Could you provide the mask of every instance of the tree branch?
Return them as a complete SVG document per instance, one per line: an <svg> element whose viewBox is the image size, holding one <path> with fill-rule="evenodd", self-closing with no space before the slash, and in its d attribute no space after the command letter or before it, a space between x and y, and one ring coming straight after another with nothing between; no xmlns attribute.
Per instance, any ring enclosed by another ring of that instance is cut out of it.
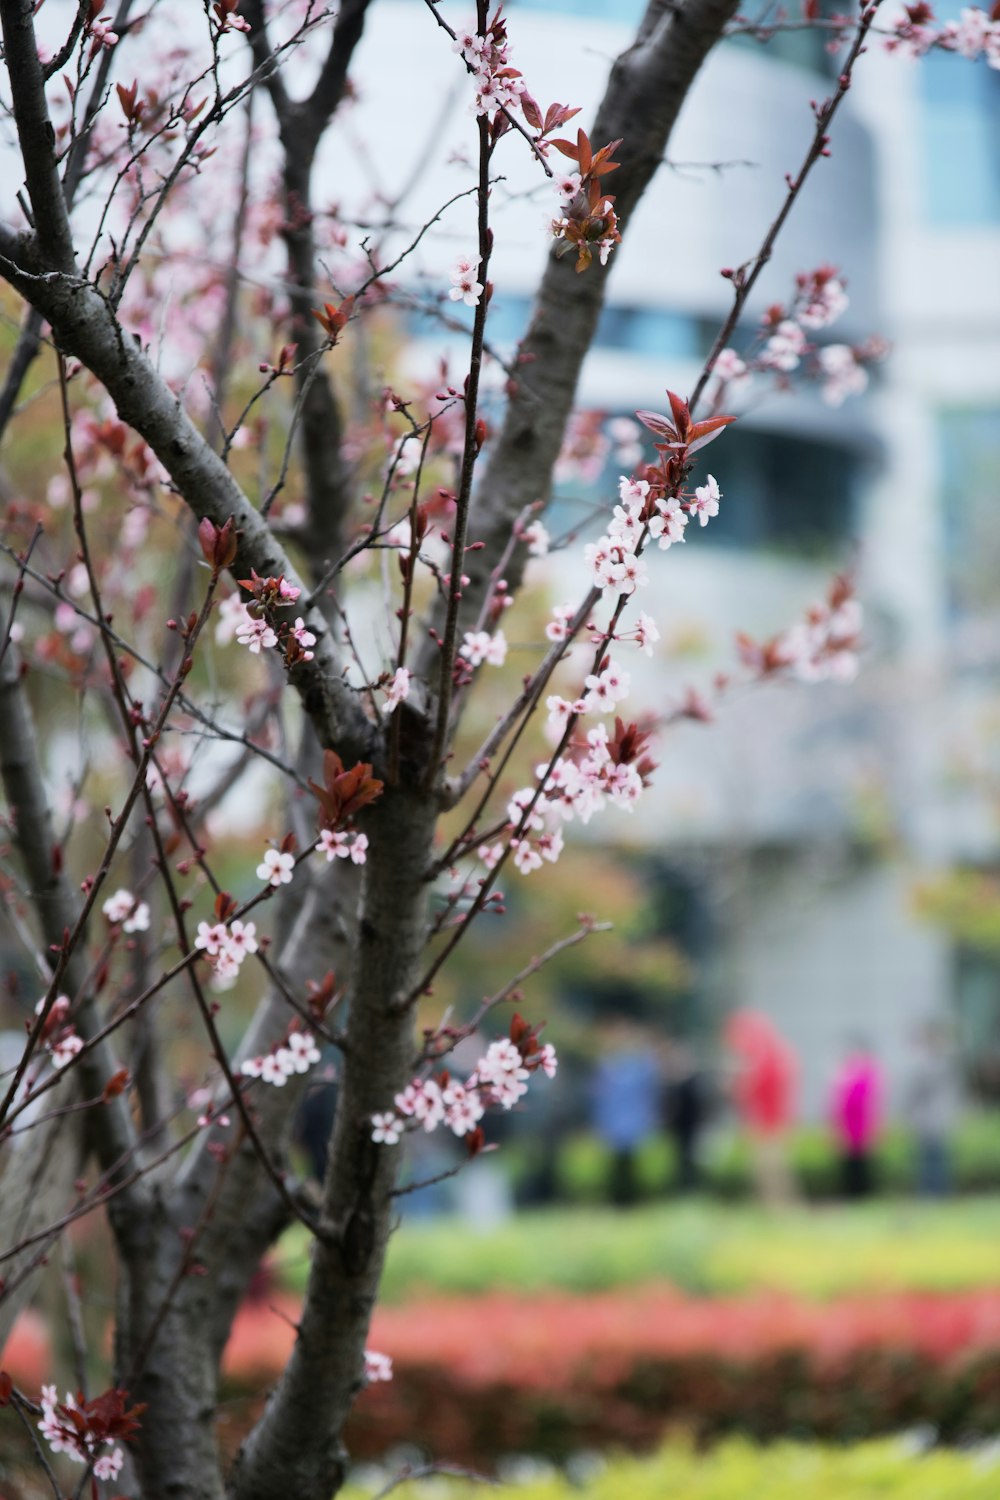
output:
<svg viewBox="0 0 1000 1500"><path fill-rule="evenodd" d="M525 507L547 496L584 360L594 335L615 257L604 268L595 261L584 274L576 275L571 257L559 259L553 250L537 294L529 329L520 348L525 364L477 488L468 534L484 547L468 555L465 570L470 579L461 602L460 629L471 628L482 607L496 562L506 545L515 520ZM635 43L617 59L589 138L597 145L621 138L615 157L622 163L614 177L615 209L625 224L663 158L681 106L701 66L737 8L737 0L688 0L681 5L651 0ZM437 671L438 646L426 635L416 669L426 677ZM521 582L527 549L518 546L505 575L512 590ZM429 623L441 635L445 611L439 603Z"/></svg>

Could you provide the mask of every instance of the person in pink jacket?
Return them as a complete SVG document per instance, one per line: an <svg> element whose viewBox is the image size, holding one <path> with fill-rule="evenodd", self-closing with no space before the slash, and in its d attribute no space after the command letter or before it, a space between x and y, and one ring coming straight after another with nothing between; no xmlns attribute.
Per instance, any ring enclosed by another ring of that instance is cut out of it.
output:
<svg viewBox="0 0 1000 1500"><path fill-rule="evenodd" d="M834 1080L831 1104L831 1120L841 1153L843 1190L848 1198L866 1197L873 1188L872 1152L881 1126L883 1084L880 1066L866 1045L860 1041L852 1044Z"/></svg>

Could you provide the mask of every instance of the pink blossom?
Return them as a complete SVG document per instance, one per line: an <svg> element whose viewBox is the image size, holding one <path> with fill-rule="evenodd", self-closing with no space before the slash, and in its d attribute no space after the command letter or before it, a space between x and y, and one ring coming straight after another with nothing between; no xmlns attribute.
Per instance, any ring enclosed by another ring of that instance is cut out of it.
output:
<svg viewBox="0 0 1000 1500"><path fill-rule="evenodd" d="M362 865L366 862L368 845L368 836L359 833L351 834L345 831L336 831L322 829L316 847L325 853L328 863L337 858L350 858L354 864Z"/></svg>
<svg viewBox="0 0 1000 1500"><path fill-rule="evenodd" d="M840 277L831 273L830 268L825 268L808 276L799 276L799 284L805 303L797 310L797 320L803 328L811 330L823 329L837 319L848 308L849 300Z"/></svg>
<svg viewBox="0 0 1000 1500"><path fill-rule="evenodd" d="M608 527L608 535L618 547L628 552L635 552L642 533L642 523L640 519L641 502L632 504L615 506L611 522Z"/></svg>
<svg viewBox="0 0 1000 1500"><path fill-rule="evenodd" d="M702 527L706 526L710 518L718 515L721 492L714 476L708 474L706 484L695 489L693 500L689 504L689 516L697 515Z"/></svg>
<svg viewBox="0 0 1000 1500"><path fill-rule="evenodd" d="M314 659L314 654L309 648L315 644L317 639L314 633L308 630L302 617L297 617L290 633L302 649L301 661L309 661ZM294 590L297 595L299 590Z"/></svg>
<svg viewBox="0 0 1000 1500"><path fill-rule="evenodd" d="M553 863L557 861L563 851L564 841L561 830L557 829L540 834L536 842L536 848L544 860Z"/></svg>
<svg viewBox="0 0 1000 1500"><path fill-rule="evenodd" d="M649 535L657 539L660 550L666 550L673 544L685 541L685 530L688 520L687 514L681 509L679 501L674 497L656 500L656 513L649 522Z"/></svg>
<svg viewBox="0 0 1000 1500"><path fill-rule="evenodd" d="M245 618L237 625L235 634L237 642L248 647L252 654L260 654L261 649L270 649L277 645L277 635L265 619L254 618L245 610Z"/></svg>
<svg viewBox="0 0 1000 1500"><path fill-rule="evenodd" d="M477 851L478 857L491 872L503 857L504 847L502 843L497 842L491 845L480 845Z"/></svg>
<svg viewBox="0 0 1000 1500"><path fill-rule="evenodd" d="M614 579L612 586L613 590L620 595L631 595L638 586L648 585L648 568L644 559L633 552L625 551L613 568Z"/></svg>
<svg viewBox="0 0 1000 1500"><path fill-rule="evenodd" d="M547 555L550 545L550 538L548 532L540 520L535 520L525 527L522 533L522 539L527 544L529 555L539 557Z"/></svg>
<svg viewBox="0 0 1000 1500"><path fill-rule="evenodd" d="M391 714L398 705L407 698L409 694L411 674L410 670L404 667L398 667L395 672L386 690L386 701L383 706L382 712L386 715Z"/></svg>
<svg viewBox="0 0 1000 1500"><path fill-rule="evenodd" d="M77 1054L83 1049L84 1043L80 1036L70 1027L48 1048L55 1068L61 1069L68 1065Z"/></svg>
<svg viewBox="0 0 1000 1500"><path fill-rule="evenodd" d="M633 637L635 642L646 655L651 657L653 653L653 645L661 638L655 622L649 615L641 611L636 621Z"/></svg>
<svg viewBox="0 0 1000 1500"><path fill-rule="evenodd" d="M117 1478L123 1465L123 1450L116 1446L110 1453L103 1455L94 1462L93 1473L97 1479L105 1481Z"/></svg>
<svg viewBox="0 0 1000 1500"><path fill-rule="evenodd" d="M609 662L600 673L588 675L585 680L585 685L588 690L584 700L588 712L601 712L609 710L628 696L630 684L629 674L623 671L615 663Z"/></svg>
<svg viewBox="0 0 1000 1500"><path fill-rule="evenodd" d="M228 931L224 923L217 923L212 925L202 920L198 926L194 944L195 949L204 951L207 956L216 957L228 940Z"/></svg>
<svg viewBox="0 0 1000 1500"><path fill-rule="evenodd" d="M102 912L112 924L122 924L124 932L147 931L150 925L150 914L148 905L144 902L138 902L131 892L121 888L105 901L102 907Z"/></svg>
<svg viewBox="0 0 1000 1500"><path fill-rule="evenodd" d="M546 1042L542 1047L538 1056L538 1062L541 1069L549 1079L555 1077L558 1065L558 1061L554 1045Z"/></svg>
<svg viewBox="0 0 1000 1500"><path fill-rule="evenodd" d="M274 888L292 881L295 862L293 854L269 848L265 853L262 862L256 869L257 878L265 881Z"/></svg>
<svg viewBox="0 0 1000 1500"><path fill-rule="evenodd" d="M520 827L529 807L534 804L523 825L524 830L542 831L545 827L542 814L544 798L536 798L535 788L527 787L517 790L508 802L507 815L509 822L514 825Z"/></svg>
<svg viewBox="0 0 1000 1500"><path fill-rule="evenodd" d="M395 1145L400 1141L403 1126L400 1120L391 1112L377 1113L372 1116L372 1141L381 1144Z"/></svg>
<svg viewBox="0 0 1000 1500"><path fill-rule="evenodd" d="M290 1070L301 1074L320 1061L321 1055L311 1032L292 1032L288 1037L286 1050L291 1058Z"/></svg>
<svg viewBox="0 0 1000 1500"><path fill-rule="evenodd" d="M444 1104L441 1089L434 1079L428 1079L421 1082L416 1080L412 1087L414 1091L411 1108L408 1112L423 1125L425 1132L431 1132L444 1118ZM400 1095L395 1102L399 1108Z"/></svg>
<svg viewBox="0 0 1000 1500"><path fill-rule="evenodd" d="M724 348L717 357L714 366L714 373L719 380L726 383L741 380L747 375L747 366L743 359L731 348Z"/></svg>
<svg viewBox="0 0 1000 1500"><path fill-rule="evenodd" d="M226 953L239 964L247 954L255 954L258 950L258 945L256 939L256 927L254 922L244 923L238 919L232 922L229 926L224 946Z"/></svg>
<svg viewBox="0 0 1000 1500"><path fill-rule="evenodd" d="M118 34L113 31L110 24L110 17L106 15L92 21L88 28L95 49L102 47L110 50L117 44L120 39Z"/></svg>
<svg viewBox="0 0 1000 1500"><path fill-rule="evenodd" d="M830 406L840 406L848 396L860 394L866 389L869 379L867 371L858 363L851 347L843 344L832 344L820 349L818 356L819 364L826 378L822 389L823 400Z"/></svg>
<svg viewBox="0 0 1000 1500"><path fill-rule="evenodd" d="M557 172L552 179L552 186L560 197L566 201L572 200L580 192L582 181L580 172Z"/></svg>
<svg viewBox="0 0 1000 1500"><path fill-rule="evenodd" d="M460 1137L474 1129L484 1113L484 1108L476 1091L468 1089L458 1081L451 1081L443 1091L442 1096L445 1122L455 1135Z"/></svg>
<svg viewBox="0 0 1000 1500"><path fill-rule="evenodd" d="M238 594L234 593L228 595L218 603L215 639L218 644L227 644L233 640L241 626L245 626L250 617L244 603Z"/></svg>
<svg viewBox="0 0 1000 1500"><path fill-rule="evenodd" d="M520 873L525 876L542 867L542 857L526 838L511 840L511 847L513 851L513 862Z"/></svg>
<svg viewBox="0 0 1000 1500"><path fill-rule="evenodd" d="M761 362L765 367L774 369L787 373L796 369L806 348L806 336L794 320L786 319L779 322L775 331L768 340L761 355Z"/></svg>
<svg viewBox="0 0 1000 1500"><path fill-rule="evenodd" d="M455 39L452 44L452 50L461 54L474 70L480 66L483 55L489 50L489 43L486 38L482 37L472 28L461 28L456 31Z"/></svg>
<svg viewBox="0 0 1000 1500"><path fill-rule="evenodd" d="M282 1055L285 1049L279 1048L276 1052L264 1055L260 1062L259 1076L263 1082L272 1084L277 1087L284 1087L290 1072Z"/></svg>
<svg viewBox="0 0 1000 1500"><path fill-rule="evenodd" d="M584 558L591 572L594 586L603 590L613 584L614 580L613 570L619 555L619 550L610 536L606 535L599 538L597 542L585 545Z"/></svg>
<svg viewBox="0 0 1000 1500"><path fill-rule="evenodd" d="M564 731L568 722L574 711L574 704L558 695L551 695L546 700L546 707L548 711L546 726L553 740L557 741Z"/></svg>
<svg viewBox="0 0 1000 1500"><path fill-rule="evenodd" d="M465 631L463 644L458 653L474 667L484 663L496 666L502 666L506 658L507 650L507 643L503 630L498 630L492 635L485 631Z"/></svg>
<svg viewBox="0 0 1000 1500"><path fill-rule="evenodd" d="M547 638L554 642L567 639L569 632L568 627L576 612L575 607L569 603L554 606L552 618L546 626L545 631Z"/></svg>
<svg viewBox="0 0 1000 1500"><path fill-rule="evenodd" d="M449 294L451 301L462 301L468 306L473 307L477 306L485 288L476 278L476 272L480 263L481 256L459 256L450 275L452 285Z"/></svg>
<svg viewBox="0 0 1000 1500"><path fill-rule="evenodd" d="M364 1377L369 1384L390 1381L393 1377L392 1359L387 1355L373 1350L365 1349L365 1368Z"/></svg>

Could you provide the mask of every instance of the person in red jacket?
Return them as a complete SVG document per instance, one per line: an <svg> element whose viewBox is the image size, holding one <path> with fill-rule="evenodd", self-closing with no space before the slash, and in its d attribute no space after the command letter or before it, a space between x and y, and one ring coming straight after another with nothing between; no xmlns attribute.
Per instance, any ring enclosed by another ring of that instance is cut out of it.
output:
<svg viewBox="0 0 1000 1500"><path fill-rule="evenodd" d="M753 1144L756 1170L761 1194L767 1201L787 1201L794 1194L786 1157L785 1138L795 1114L798 1069L795 1054L767 1016L754 1010L744 1009L731 1014L726 1026L724 1038L737 1064L731 1086L732 1097Z"/></svg>

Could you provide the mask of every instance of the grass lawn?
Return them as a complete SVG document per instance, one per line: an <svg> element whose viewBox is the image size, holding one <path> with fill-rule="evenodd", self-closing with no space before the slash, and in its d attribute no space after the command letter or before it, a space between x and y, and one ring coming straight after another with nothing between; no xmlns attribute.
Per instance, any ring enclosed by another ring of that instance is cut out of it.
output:
<svg viewBox="0 0 1000 1500"><path fill-rule="evenodd" d="M520 1213L495 1229L479 1234L455 1218L404 1224L392 1239L383 1291L384 1301L401 1301L424 1292L475 1293L503 1289L528 1293L549 1289L588 1292L666 1280L689 1292L707 1295L767 1288L820 1299L847 1293L894 1291L955 1291L1000 1285L1000 1196L932 1202L881 1199L862 1204L768 1210L755 1205L729 1205L703 1200L676 1201L625 1211L602 1208L562 1208ZM305 1231L290 1230L275 1258L285 1285L301 1290L307 1269Z"/></svg>

